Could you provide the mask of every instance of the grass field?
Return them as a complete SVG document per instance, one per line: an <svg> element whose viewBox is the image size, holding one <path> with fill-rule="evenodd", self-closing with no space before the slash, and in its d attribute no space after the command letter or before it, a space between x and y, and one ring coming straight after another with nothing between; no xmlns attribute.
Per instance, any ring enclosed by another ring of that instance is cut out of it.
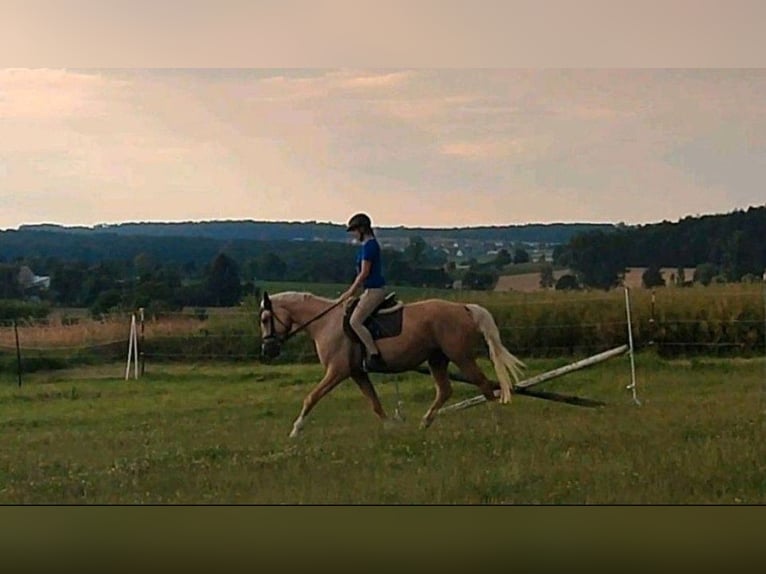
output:
<svg viewBox="0 0 766 574"><path fill-rule="evenodd" d="M322 373L319 365L152 365L143 380L125 382L123 364L32 374L19 389L7 372L0 377L0 503L285 503L482 504L642 503L703 504L766 503L766 446L763 440L766 403L766 364L763 359L719 359L663 360L648 352L636 358L641 407L634 405L625 386L629 381L628 358L622 357L546 384L544 388L603 400L609 404L599 409L587 409L518 395L511 405L488 404L440 417L428 431L418 429L418 421L434 396L429 378L416 374L398 377L407 421L388 429L379 424L353 383L345 382L317 405L298 441L286 437L303 397ZM393 378L380 376L374 379L386 409L392 411L396 399ZM529 360L529 375L565 364L572 358ZM476 394L472 386L456 382L453 402Z"/></svg>

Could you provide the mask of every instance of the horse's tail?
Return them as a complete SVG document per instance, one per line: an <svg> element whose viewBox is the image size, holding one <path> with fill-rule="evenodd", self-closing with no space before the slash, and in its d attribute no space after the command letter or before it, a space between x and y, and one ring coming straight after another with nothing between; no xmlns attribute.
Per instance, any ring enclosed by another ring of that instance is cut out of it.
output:
<svg viewBox="0 0 766 574"><path fill-rule="evenodd" d="M520 380L521 370L525 365L522 361L510 353L502 343L498 328L490 312L485 308L475 304L467 304L467 308L470 312L475 323L484 337L489 349L489 354L500 384L500 403L508 403L511 399L511 384L509 373L517 384Z"/></svg>

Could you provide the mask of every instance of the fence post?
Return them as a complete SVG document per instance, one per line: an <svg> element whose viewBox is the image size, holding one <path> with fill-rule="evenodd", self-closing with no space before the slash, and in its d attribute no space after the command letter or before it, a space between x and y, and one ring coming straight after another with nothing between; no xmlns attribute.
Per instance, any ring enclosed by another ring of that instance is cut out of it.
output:
<svg viewBox="0 0 766 574"><path fill-rule="evenodd" d="M15 336L16 351L17 357L17 367L18 387L22 387L22 369L20 347L19 338L17 324L16 320L13 320L13 324Z"/></svg>

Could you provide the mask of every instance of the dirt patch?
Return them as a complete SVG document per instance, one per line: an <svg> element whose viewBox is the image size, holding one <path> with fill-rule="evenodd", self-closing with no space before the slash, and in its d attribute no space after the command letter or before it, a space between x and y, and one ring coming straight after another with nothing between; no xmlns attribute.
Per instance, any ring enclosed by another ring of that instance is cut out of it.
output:
<svg viewBox="0 0 766 574"><path fill-rule="evenodd" d="M534 292L544 290L540 285L540 272L500 276L494 290L503 292L504 291ZM554 280L558 280L562 276L572 271L565 269L563 270L554 270Z"/></svg>
<svg viewBox="0 0 766 574"><path fill-rule="evenodd" d="M504 292L510 291L527 292L534 292L543 290L540 286L540 272L522 274L501 276L498 281L495 287L495 291ZM629 268L625 276L624 284L631 288L642 288L642 276L647 267L637 267L635 268ZM662 275L666 282L666 286L674 286L678 269L666 267L661 269ZM684 268L684 276L686 281L691 281L694 274L695 268ZM554 271L554 279L557 280L563 275L572 272L568 269Z"/></svg>

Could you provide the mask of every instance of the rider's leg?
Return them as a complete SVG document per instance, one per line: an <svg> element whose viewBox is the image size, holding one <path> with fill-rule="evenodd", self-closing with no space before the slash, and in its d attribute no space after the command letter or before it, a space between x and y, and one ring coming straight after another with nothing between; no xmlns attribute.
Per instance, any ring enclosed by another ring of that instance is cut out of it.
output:
<svg viewBox="0 0 766 574"><path fill-rule="evenodd" d="M376 362L380 360L380 356L379 351L372 336L369 331L364 325L365 320L369 317L377 306L385 300L386 290L382 288L370 289L364 291L350 319L350 325L357 334L365 347L368 359L377 356Z"/></svg>

